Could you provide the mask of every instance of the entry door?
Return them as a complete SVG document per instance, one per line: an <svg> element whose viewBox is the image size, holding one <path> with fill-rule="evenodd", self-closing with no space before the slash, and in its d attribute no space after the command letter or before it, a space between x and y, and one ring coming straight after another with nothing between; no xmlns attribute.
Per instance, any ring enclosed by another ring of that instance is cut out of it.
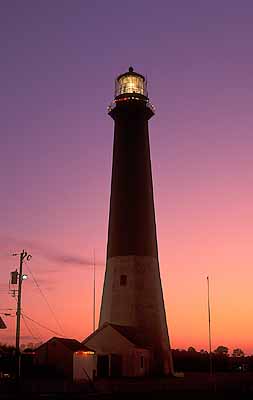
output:
<svg viewBox="0 0 253 400"><path fill-rule="evenodd" d="M109 356L107 355L99 355L97 358L97 376L101 378L104 378L109 377Z"/></svg>
<svg viewBox="0 0 253 400"><path fill-rule="evenodd" d="M114 377L118 377L122 376L122 357L120 355L116 354L111 354L111 376Z"/></svg>

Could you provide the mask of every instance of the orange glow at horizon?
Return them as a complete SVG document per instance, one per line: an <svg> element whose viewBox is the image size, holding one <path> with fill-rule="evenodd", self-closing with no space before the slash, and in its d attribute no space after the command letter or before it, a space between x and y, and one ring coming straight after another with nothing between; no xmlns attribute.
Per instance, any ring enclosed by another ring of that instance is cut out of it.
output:
<svg viewBox="0 0 253 400"><path fill-rule="evenodd" d="M169 334L172 348L186 348L193 345L196 349L208 349L207 285L206 276L210 278L212 348L222 345L229 347L230 351L239 346L248 354L253 354L252 324L253 306L252 298L253 264L253 256L251 239L253 235L253 212L252 205L253 189L247 185L247 176L242 173L240 181L234 187L232 175L209 176L197 184L190 186L184 176L176 176L178 191L174 191L175 180L161 170L157 161L153 160L154 190L160 267ZM5 244L2 262L6 266L1 276L1 282L8 282L10 272L16 267L10 254L15 250L25 247L33 256L29 266L63 327L65 336L82 340L92 332L93 298L93 248L96 248L96 324L98 325L99 314L105 267L108 211L109 207L109 188L102 208L97 208L96 218L84 224L80 222L80 217L83 213L83 199L75 199L77 212L68 221L68 231L63 231L61 226L51 226L51 231L46 240L44 233L36 235L38 243L43 243L42 249L36 244L10 240ZM25 265L24 272L28 274L28 280L23 282L23 313L55 332L50 332L28 320L26 322L35 338L25 338L32 335L22 320L22 343L41 341L62 333L37 289ZM15 327L15 318L3 317L9 329L1 331L0 341L14 343ZM70 256L68 263L50 255L57 250L60 255L69 254L90 259L90 263L83 264L73 263ZM2 294L4 307L16 308L15 300L8 295ZM46 248L50 249L49 256L45 257ZM96 196L89 210L96 205ZM62 205L62 215L65 215L64 203ZM109 187L109 176L104 185ZM168 178L171 182L169 189L167 184Z"/></svg>

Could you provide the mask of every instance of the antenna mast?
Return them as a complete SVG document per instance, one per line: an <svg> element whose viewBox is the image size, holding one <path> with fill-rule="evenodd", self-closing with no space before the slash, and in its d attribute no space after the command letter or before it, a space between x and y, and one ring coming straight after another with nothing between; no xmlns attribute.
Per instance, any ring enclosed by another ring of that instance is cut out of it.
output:
<svg viewBox="0 0 253 400"><path fill-rule="evenodd" d="M95 258L95 249L93 249L93 333L95 330L95 314L96 298L96 275Z"/></svg>

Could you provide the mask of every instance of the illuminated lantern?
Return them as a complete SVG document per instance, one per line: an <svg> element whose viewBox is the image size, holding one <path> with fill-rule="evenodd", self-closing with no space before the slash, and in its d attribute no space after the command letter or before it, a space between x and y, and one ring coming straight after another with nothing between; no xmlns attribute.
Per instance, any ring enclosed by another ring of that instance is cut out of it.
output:
<svg viewBox="0 0 253 400"><path fill-rule="evenodd" d="M116 80L115 85L115 97L116 97L123 94L135 94L133 93L144 95L142 96L147 96L147 90L145 77L141 75L135 72L134 72L132 67L130 67L128 72L119 76Z"/></svg>

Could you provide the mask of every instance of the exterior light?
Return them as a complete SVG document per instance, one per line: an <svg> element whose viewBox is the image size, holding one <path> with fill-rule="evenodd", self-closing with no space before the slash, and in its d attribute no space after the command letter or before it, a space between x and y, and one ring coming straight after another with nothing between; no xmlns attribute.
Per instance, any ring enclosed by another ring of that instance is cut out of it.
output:
<svg viewBox="0 0 253 400"><path fill-rule="evenodd" d="M93 351L78 351L74 353L78 356L80 356L93 355L96 353Z"/></svg>
<svg viewBox="0 0 253 400"><path fill-rule="evenodd" d="M27 280L28 279L28 275L27 274L23 274L22 276L22 280Z"/></svg>

